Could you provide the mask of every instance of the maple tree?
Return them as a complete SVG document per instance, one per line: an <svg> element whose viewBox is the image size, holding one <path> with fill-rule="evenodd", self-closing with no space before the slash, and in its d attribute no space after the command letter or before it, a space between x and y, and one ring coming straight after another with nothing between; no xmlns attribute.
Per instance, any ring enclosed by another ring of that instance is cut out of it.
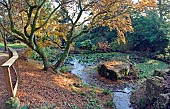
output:
<svg viewBox="0 0 170 109"><path fill-rule="evenodd" d="M71 45L74 41L76 39L83 34L89 32L89 30L95 27L104 26L108 26L111 30L115 29L117 31L118 37L117 39L120 44L120 40L121 41L126 44L124 33L129 31L133 31L133 28L131 24L130 13L134 11L142 12L145 9L149 9L157 5L155 0L142 0L138 3L134 4L132 0L82 0L72 0L72 1L68 3L61 7L61 14L63 21L58 22L62 24L62 25L66 25L67 29L65 31L66 37L66 45L64 51L64 52L60 58L55 64L55 68L61 67L63 63L69 52L70 47Z"/></svg>
<svg viewBox="0 0 170 109"><path fill-rule="evenodd" d="M3 40L4 46L4 50L7 51L7 40L6 39L8 35L5 30L0 27L0 34Z"/></svg>
<svg viewBox="0 0 170 109"><path fill-rule="evenodd" d="M38 53L43 61L45 71L48 69L49 65L48 59L44 51L43 47L48 46L43 40L47 38L49 40L44 40L49 44L53 44L50 42L55 42L60 48L64 48L64 52L56 63L55 68L61 67L65 60L69 52L70 48L74 43L75 40L83 34L89 32L92 28L102 26L108 26L111 30L115 29L118 34L118 39L117 37L118 42L123 41L121 42L126 43L124 33L128 31L133 31L133 28L131 24L130 13L135 10L139 11L139 12L143 11L147 7L148 8L155 6L156 4L155 0L142 0L135 4L130 0L123 0L125 1L119 0L56 0L52 2L51 0L1 0L0 5L4 7L7 10L6 19L9 23L10 30L6 29L10 34L22 42L23 42L30 48ZM65 41L66 45L61 46L61 39Z"/></svg>
<svg viewBox="0 0 170 109"><path fill-rule="evenodd" d="M39 54L43 61L44 66L44 70L47 70L49 67L49 63L45 53L44 54L43 48L39 42L40 39L42 34L39 34L41 29L46 25L54 13L58 10L61 5L59 1L58 4L59 5L52 7L53 4L52 3L51 5L49 0L1 0L0 2L1 6L2 6L7 10L6 19L9 23L10 30L9 30L6 28L5 27L1 21L1 26L13 36L22 42L23 42L30 48L35 51Z"/></svg>
<svg viewBox="0 0 170 109"><path fill-rule="evenodd" d="M0 34L3 40L4 46L4 50L7 51L7 40L6 39L8 35L6 31L4 30L2 25L0 25ZM8 26L7 22L5 22L5 14L6 10L4 10L4 9L1 5L0 8L0 21L5 23L6 26L7 24Z"/></svg>

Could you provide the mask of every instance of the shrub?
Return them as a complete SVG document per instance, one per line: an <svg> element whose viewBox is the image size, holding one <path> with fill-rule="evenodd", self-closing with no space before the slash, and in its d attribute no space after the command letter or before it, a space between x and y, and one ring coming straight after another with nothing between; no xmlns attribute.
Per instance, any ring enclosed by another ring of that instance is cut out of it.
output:
<svg viewBox="0 0 170 109"><path fill-rule="evenodd" d="M131 50L141 51L154 52L159 52L163 51L163 49L167 46L168 42L168 38L167 34L168 28L165 21L160 20L158 13L155 11L147 11L149 12L145 12L145 16L144 16L141 14L137 14L132 16L132 23L134 28L134 32L132 33L127 33L126 35L128 40L131 47Z"/></svg>
<svg viewBox="0 0 170 109"><path fill-rule="evenodd" d="M105 104L106 107L110 107L112 108L116 105L112 102L114 101L107 101Z"/></svg>
<svg viewBox="0 0 170 109"><path fill-rule="evenodd" d="M6 102L5 104L6 108L7 109L18 109L20 105L20 101L19 98L15 97L10 97Z"/></svg>
<svg viewBox="0 0 170 109"><path fill-rule="evenodd" d="M114 41L110 43L110 47L111 47L113 51L125 51L129 50L129 46L128 48L129 45L128 43L126 44L125 44L122 42L121 41L119 45L116 39Z"/></svg>
<svg viewBox="0 0 170 109"><path fill-rule="evenodd" d="M59 68L60 71L64 73L72 69L71 68L70 66L61 66L63 67Z"/></svg>
<svg viewBox="0 0 170 109"><path fill-rule="evenodd" d="M92 45L91 40L86 40L80 43L80 48L87 49L91 49L92 47Z"/></svg>
<svg viewBox="0 0 170 109"><path fill-rule="evenodd" d="M170 45L165 48L163 53L161 54L159 54L155 57L157 58L169 63L170 63Z"/></svg>
<svg viewBox="0 0 170 109"><path fill-rule="evenodd" d="M140 99L137 105L138 105L138 107L142 109L147 108L147 107L149 103L149 99L145 97L146 98L140 98Z"/></svg>
<svg viewBox="0 0 170 109"><path fill-rule="evenodd" d="M103 90L103 93L106 95L111 95L111 92L108 90Z"/></svg>
<svg viewBox="0 0 170 109"><path fill-rule="evenodd" d="M108 42L98 42L96 45L98 50L102 52L111 52L112 50Z"/></svg>

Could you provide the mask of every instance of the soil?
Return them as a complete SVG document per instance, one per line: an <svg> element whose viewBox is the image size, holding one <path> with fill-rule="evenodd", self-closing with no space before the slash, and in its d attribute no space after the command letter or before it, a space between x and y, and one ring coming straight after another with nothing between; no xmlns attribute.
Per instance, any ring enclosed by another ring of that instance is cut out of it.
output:
<svg viewBox="0 0 170 109"><path fill-rule="evenodd" d="M43 69L41 65L36 62L32 60L24 61L26 60L18 59L16 63L15 62L15 67L18 72L20 76L19 84L17 93L17 97L20 99L21 105L22 105L26 104L27 105L33 109L37 107L41 107L45 105L46 102L50 104L50 105L57 104L57 109L71 109L76 106L77 107L82 108L89 103L87 97L82 94L80 94L80 92L84 92L88 95L92 94L91 93L91 90L95 90L97 99L99 99L100 103L101 103L105 104L107 100L108 101L112 100L112 98L110 95L106 95L101 91L102 90L89 88L88 86L75 87L74 84L81 84L81 80L76 76L68 72L69 73L62 73L54 74L53 70L50 69L48 72L41 69ZM6 89L5 90L4 76L2 72L2 69L0 69L0 109L4 109L4 104L8 97ZM6 61L5 60L1 58L0 59L0 64L1 64ZM112 108L108 108L104 107L106 109L110 109Z"/></svg>
<svg viewBox="0 0 170 109"><path fill-rule="evenodd" d="M0 109L4 109L5 108L5 101L8 99L8 94L7 94L6 85L4 81L4 73L3 73L3 69L0 67ZM3 58L4 58L4 56L0 56L0 65L2 65L2 63L4 63L5 61ZM3 60L2 60L3 59Z"/></svg>

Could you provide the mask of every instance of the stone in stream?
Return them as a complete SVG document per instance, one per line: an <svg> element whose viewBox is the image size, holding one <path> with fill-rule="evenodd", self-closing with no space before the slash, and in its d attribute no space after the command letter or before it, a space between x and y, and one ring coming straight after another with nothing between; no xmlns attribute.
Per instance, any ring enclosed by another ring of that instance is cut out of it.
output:
<svg viewBox="0 0 170 109"><path fill-rule="evenodd" d="M152 76L154 77L147 78L145 82L140 86L140 88L134 91L131 96L131 104L132 102L134 108L134 106L138 106L138 108L136 109L141 108L147 108L147 106L151 106L152 108L150 109L170 109L170 85L169 80L168 78L170 77L166 77Z"/></svg>
<svg viewBox="0 0 170 109"><path fill-rule="evenodd" d="M128 75L132 71L131 68L132 65L129 63L127 63L119 61L112 60L112 61L105 62L98 65L97 68L99 75L100 75L108 79L113 80L117 80L123 78Z"/></svg>

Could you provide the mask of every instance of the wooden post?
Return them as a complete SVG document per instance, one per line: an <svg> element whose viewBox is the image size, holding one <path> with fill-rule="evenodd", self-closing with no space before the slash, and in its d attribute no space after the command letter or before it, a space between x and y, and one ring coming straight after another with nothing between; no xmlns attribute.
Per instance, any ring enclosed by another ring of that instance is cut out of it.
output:
<svg viewBox="0 0 170 109"><path fill-rule="evenodd" d="M8 48L9 59L13 56L12 51L11 52L10 48Z"/></svg>
<svg viewBox="0 0 170 109"><path fill-rule="evenodd" d="M11 76L10 72L10 68L5 66L6 67L3 67L5 79L5 81L8 93L10 97L14 97L14 93L13 88Z"/></svg>
<svg viewBox="0 0 170 109"><path fill-rule="evenodd" d="M14 61L15 63L18 58L18 55L16 51L11 48L8 48L9 57L9 61L8 59L3 65L0 66L3 67L5 79L6 86L8 93L9 97L15 97L17 91L18 81L18 75L14 67L13 67ZM13 68L14 69L14 73L15 72L17 77L16 80L17 80L15 86L14 84L14 88L13 86L11 77L10 68Z"/></svg>

